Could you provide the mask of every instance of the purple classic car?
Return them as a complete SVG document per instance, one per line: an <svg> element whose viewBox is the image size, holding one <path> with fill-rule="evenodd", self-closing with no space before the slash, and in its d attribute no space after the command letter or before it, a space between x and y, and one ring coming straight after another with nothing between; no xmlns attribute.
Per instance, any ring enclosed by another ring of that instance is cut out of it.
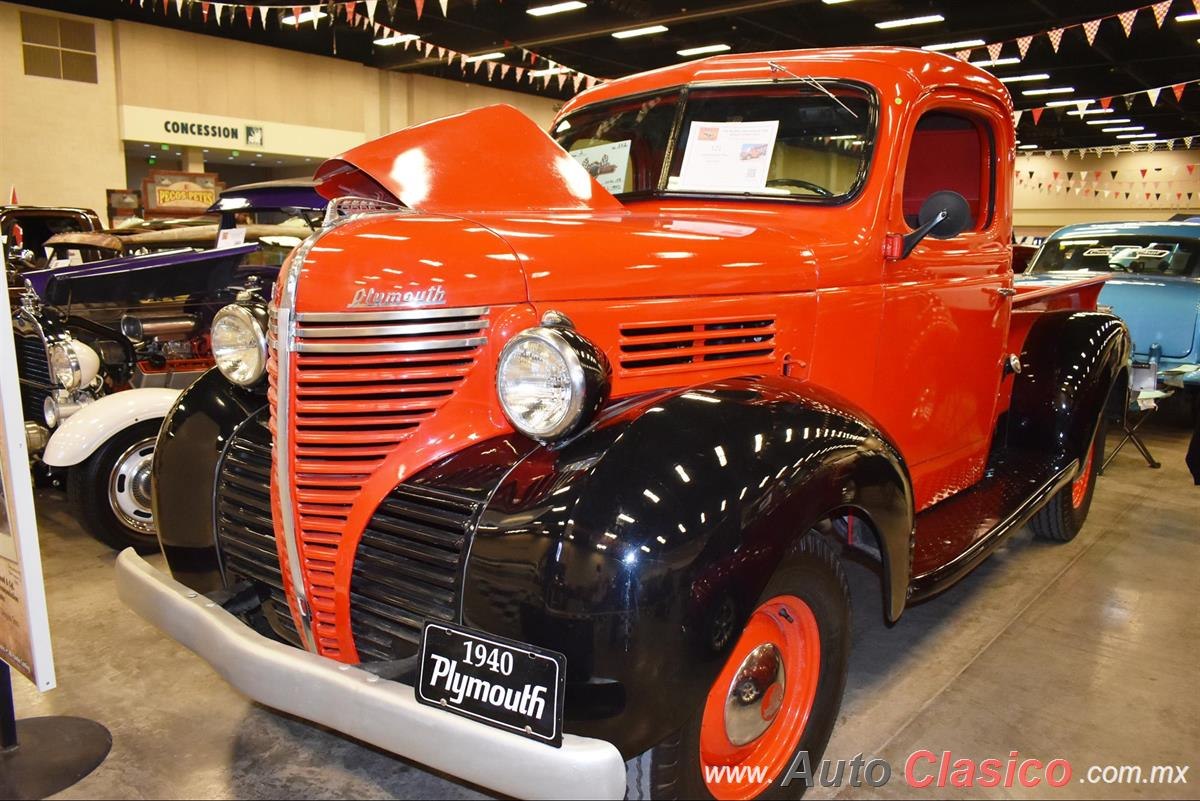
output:
<svg viewBox="0 0 1200 801"><path fill-rule="evenodd" d="M310 182L280 181L235 187L224 191L205 219L152 223L109 231L65 231L45 238L45 268L21 273L25 286L12 308L28 444L36 477L46 483L65 487L77 517L94 536L115 547L156 548L154 521L149 498L149 470L159 424L180 391L213 364L210 335L216 310L241 296L265 295L286 255L319 225L326 201L315 193Z"/></svg>

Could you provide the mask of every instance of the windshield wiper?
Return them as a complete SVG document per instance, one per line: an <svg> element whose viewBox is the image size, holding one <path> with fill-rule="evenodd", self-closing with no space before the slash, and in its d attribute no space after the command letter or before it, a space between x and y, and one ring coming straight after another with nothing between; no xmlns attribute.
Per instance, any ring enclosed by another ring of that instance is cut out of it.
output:
<svg viewBox="0 0 1200 801"><path fill-rule="evenodd" d="M797 74L788 68L774 61L767 61L769 68L773 71L782 72L802 82L812 86L830 98L853 117L857 119L858 115L843 102L821 84L821 83L811 76L802 76Z"/></svg>

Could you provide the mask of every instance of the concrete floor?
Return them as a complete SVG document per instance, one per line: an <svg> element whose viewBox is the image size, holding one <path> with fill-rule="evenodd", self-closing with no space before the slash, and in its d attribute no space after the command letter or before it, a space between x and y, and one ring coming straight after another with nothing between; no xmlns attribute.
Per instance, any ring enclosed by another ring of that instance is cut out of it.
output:
<svg viewBox="0 0 1200 801"><path fill-rule="evenodd" d="M1034 542L1024 531L955 589L907 612L898 627L884 627L873 576L853 567L855 626L850 676L840 719L826 757L884 757L896 772L886 788L815 789L808 798L945 796L949 792L912 789L899 778L907 756L920 748L980 760L1018 752L1044 761L1063 756L1075 767L1071 785L1053 792L1060 797L1195 798L1200 775L1188 775L1191 784L1104 786L1079 781L1090 765L1195 765L1200 747L1200 697L1195 686L1200 628L1200 488L1193 486L1183 463L1187 431L1162 428L1147 437L1164 467L1150 471L1132 449L1122 453L1098 486L1089 524L1079 538L1065 546ZM20 717L62 713L90 717L110 727L115 745L105 765L57 798L478 798L481 793L334 734L252 704L229 688L205 664L134 616L117 602L111 578L113 554L81 533L58 496L48 491L39 496L45 568L60 688L41 696L19 679L16 700ZM962 791L964 797L1044 797L1049 791L1018 788Z"/></svg>

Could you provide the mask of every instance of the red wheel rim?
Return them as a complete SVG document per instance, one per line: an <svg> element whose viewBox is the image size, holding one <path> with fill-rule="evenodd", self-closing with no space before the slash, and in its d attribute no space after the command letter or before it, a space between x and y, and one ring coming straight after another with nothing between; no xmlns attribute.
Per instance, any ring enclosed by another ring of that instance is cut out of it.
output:
<svg viewBox="0 0 1200 801"><path fill-rule="evenodd" d="M786 769L809 720L816 694L820 667L820 635L815 617L807 604L794 595L773 597L755 610L706 699L700 734L700 764L707 790L717 799L748 799L758 797ZM763 653L763 646L774 647L782 665L783 682L771 682L764 693L754 699L766 729L751 741L736 745L730 737L726 706L735 688L735 680L746 675L742 670L753 653Z"/></svg>
<svg viewBox="0 0 1200 801"><path fill-rule="evenodd" d="M1086 498L1091 479L1091 471L1095 450L1095 443L1089 449L1089 450L1080 474L1072 484L1072 500L1073 508L1078 509L1082 506Z"/></svg>

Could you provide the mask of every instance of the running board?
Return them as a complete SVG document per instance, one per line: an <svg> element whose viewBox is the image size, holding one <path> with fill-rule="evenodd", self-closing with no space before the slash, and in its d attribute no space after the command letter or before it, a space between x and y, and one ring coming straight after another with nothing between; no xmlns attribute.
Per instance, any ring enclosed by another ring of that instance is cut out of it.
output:
<svg viewBox="0 0 1200 801"><path fill-rule="evenodd" d="M988 477L978 485L928 509L917 516L914 535L913 574L909 592L909 603L936 595L954 584L978 565L1010 534L1018 530L1059 491L1073 480L1078 470L1078 459L1059 469L1040 458L1007 453L994 459Z"/></svg>

